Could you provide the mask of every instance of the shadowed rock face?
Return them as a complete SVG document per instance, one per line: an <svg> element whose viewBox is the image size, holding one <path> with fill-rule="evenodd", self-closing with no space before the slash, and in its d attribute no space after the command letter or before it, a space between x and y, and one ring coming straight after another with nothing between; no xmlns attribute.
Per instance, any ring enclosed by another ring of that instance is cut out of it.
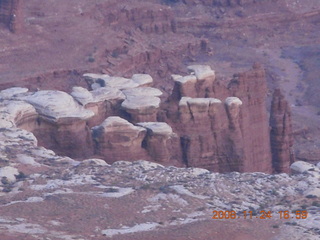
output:
<svg viewBox="0 0 320 240"><path fill-rule="evenodd" d="M275 172L289 172L290 166L294 161L293 146L293 141L291 121L291 111L289 106L287 102L279 89L276 89L274 92L272 101L270 121L270 125L271 129L270 133L273 165Z"/></svg>
<svg viewBox="0 0 320 240"><path fill-rule="evenodd" d="M22 5L21 7L22 3L23 0L0 0L0 23L1 23L8 28L11 32L15 32L20 30L22 26L22 11L21 13Z"/></svg>
<svg viewBox="0 0 320 240"><path fill-rule="evenodd" d="M209 66L195 65L188 67L190 74L186 76L173 75L174 87L171 97L161 103L160 97L163 93L158 89L150 87L153 81L150 75L136 74L131 78L110 77L104 74L84 74L92 90L74 86L70 95L64 92L51 90L31 92L24 88L12 88L0 92L0 96L6 103L4 119L0 123L5 127L17 126L33 132L38 139L39 144L65 155L77 158L83 158L95 155L109 163L125 159L132 161L142 159L178 166L199 167L218 172L272 172L273 168L276 172L288 171L293 159L291 148L292 144L290 118L290 111L282 95L276 91L274 97L270 123L272 128L271 133L272 159L271 155L269 121L265 105L266 89L264 68L256 64L253 69L241 74L236 74L227 86L223 85Z"/></svg>

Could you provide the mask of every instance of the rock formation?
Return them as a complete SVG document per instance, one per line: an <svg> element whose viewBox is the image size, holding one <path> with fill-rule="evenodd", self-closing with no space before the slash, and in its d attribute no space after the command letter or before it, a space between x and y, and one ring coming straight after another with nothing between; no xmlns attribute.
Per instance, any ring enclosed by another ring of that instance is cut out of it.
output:
<svg viewBox="0 0 320 240"><path fill-rule="evenodd" d="M71 94L59 91L44 91L30 92L24 88L13 88L1 91L0 96L6 103L4 118L1 123L5 127L20 127L32 132L37 137L39 145L52 149L60 154L80 158L94 155L110 163L125 159L132 161L142 159L179 166L199 167L218 172L248 172L258 171L265 172L280 171L289 171L289 166L293 159L290 150L292 145L289 110L281 95L275 95L271 115L271 141L273 160L271 154L269 124L265 103L266 89L264 69L256 63L251 70L240 74L236 74L226 87L209 66L195 65L188 67L189 76L173 75L174 86L172 93L167 99L161 102L160 97L163 93L158 89L152 87L153 79L147 74L135 74L130 78L114 77L104 74L84 74L90 90L82 87L73 87Z"/></svg>
<svg viewBox="0 0 320 240"><path fill-rule="evenodd" d="M22 26L23 21L22 18L22 4L23 0L0 0L0 23L4 24L11 32L16 32L20 30Z"/></svg>
<svg viewBox="0 0 320 240"><path fill-rule="evenodd" d="M146 135L146 129L142 127L136 126L125 120L119 117L109 117L100 125L93 128L92 133L96 148L96 154L103 157L107 162L112 162L120 160L128 159L146 159L147 155L146 150L142 148L142 142Z"/></svg>
<svg viewBox="0 0 320 240"><path fill-rule="evenodd" d="M182 77L180 76L173 76L175 83L173 93L168 103L166 115L167 119L180 136L184 155L183 160L188 166L192 166L203 167L215 171L256 171L271 172L272 168L269 131L267 113L265 104L266 94L266 89L265 74L263 68L256 64L252 70L234 76L227 87L221 84L210 67L197 65L188 67L190 75ZM257 134L257 128L262 133Z"/></svg>
<svg viewBox="0 0 320 240"><path fill-rule="evenodd" d="M270 135L272 154L273 167L275 172L289 172L290 166L294 161L293 145L293 141L291 121L291 111L289 106L287 102L279 89L276 89L274 92L271 106L270 125L271 128Z"/></svg>

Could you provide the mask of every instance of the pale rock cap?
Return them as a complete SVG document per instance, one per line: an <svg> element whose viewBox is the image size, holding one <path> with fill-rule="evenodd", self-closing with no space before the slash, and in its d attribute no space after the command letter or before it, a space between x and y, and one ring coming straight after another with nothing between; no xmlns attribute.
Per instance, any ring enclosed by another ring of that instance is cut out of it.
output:
<svg viewBox="0 0 320 240"><path fill-rule="evenodd" d="M225 104L228 106L232 106L236 105L237 106L241 106L242 104L242 102L239 98L235 97L229 97L225 99Z"/></svg>
<svg viewBox="0 0 320 240"><path fill-rule="evenodd" d="M172 73L171 77L173 81L175 81L183 76L180 75L174 74L173 75Z"/></svg>
<svg viewBox="0 0 320 240"><path fill-rule="evenodd" d="M207 78L210 77L215 77L215 73L211 68L210 66L206 65L192 65L187 67L187 68L191 73L193 72L198 80L202 80Z"/></svg>
<svg viewBox="0 0 320 240"><path fill-rule="evenodd" d="M85 109L74 100L71 95L61 91L46 90L44 91L39 91L27 96L23 97L23 101L24 100L34 106L38 113L42 115L51 121L55 122L63 118L76 118L86 120L94 116L93 112Z"/></svg>
<svg viewBox="0 0 320 240"><path fill-rule="evenodd" d="M187 106L188 105L188 101L193 98L189 97L182 97L179 102L179 106Z"/></svg>
<svg viewBox="0 0 320 240"><path fill-rule="evenodd" d="M150 87L138 87L140 88L135 88L123 90L122 93L124 93L125 96L130 97L148 96L153 97L158 97L162 95L162 93L159 89Z"/></svg>
<svg viewBox="0 0 320 240"><path fill-rule="evenodd" d="M104 80L104 81L106 85L107 86L115 88L122 90L127 89L139 87L139 84L135 82L131 79L120 77L109 77L105 79Z"/></svg>
<svg viewBox="0 0 320 240"><path fill-rule="evenodd" d="M160 106L160 102L161 102L160 98L156 97L139 96L136 96L132 97L127 97L127 99L123 101L121 105L124 109L133 110L143 110L147 108L159 108Z"/></svg>
<svg viewBox="0 0 320 240"><path fill-rule="evenodd" d="M192 104L203 105L203 104L207 105L214 104L218 103L218 104L222 103L221 100L214 98L194 98L186 97L182 97L179 103L179 106L183 106L185 105Z"/></svg>
<svg viewBox="0 0 320 240"><path fill-rule="evenodd" d="M173 132L172 128L167 123L163 122L141 122L136 124L147 129L153 133L153 134L164 135L171 135Z"/></svg>
<svg viewBox="0 0 320 240"><path fill-rule="evenodd" d="M9 99L13 97L15 95L28 92L28 88L17 87L14 87L10 88L0 91L0 99Z"/></svg>
<svg viewBox="0 0 320 240"><path fill-rule="evenodd" d="M135 126L126 120L122 118L115 116L111 116L104 120L104 122L99 126L93 128L102 127L105 129L105 132L110 132L119 131L119 132L123 131L127 132L128 130L129 129L135 131L145 131L145 129L143 127Z"/></svg>
<svg viewBox="0 0 320 240"><path fill-rule="evenodd" d="M186 76L174 79L174 81L179 83L181 84L192 83L196 83L197 79L196 76L192 75L188 75Z"/></svg>
<svg viewBox="0 0 320 240"><path fill-rule="evenodd" d="M125 95L119 90L115 88L109 87L100 87L94 90L90 91L84 88L80 87L73 87L71 94L74 98L84 106L89 103L94 103L101 102L107 100L123 100L125 99Z"/></svg>
<svg viewBox="0 0 320 240"><path fill-rule="evenodd" d="M134 74L131 79L140 86L149 85L151 85L153 82L153 78L148 74Z"/></svg>
<svg viewBox="0 0 320 240"><path fill-rule="evenodd" d="M71 96L84 106L88 103L93 102L93 97L91 92L90 92L86 89L85 88L76 86L72 88Z"/></svg>

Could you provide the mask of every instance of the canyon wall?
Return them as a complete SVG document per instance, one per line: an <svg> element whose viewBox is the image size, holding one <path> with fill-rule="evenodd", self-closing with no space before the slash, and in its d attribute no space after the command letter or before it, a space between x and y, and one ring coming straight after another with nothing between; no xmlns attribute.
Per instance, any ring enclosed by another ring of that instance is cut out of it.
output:
<svg viewBox="0 0 320 240"><path fill-rule="evenodd" d="M11 106L27 104L30 110L22 113L15 109L15 117L3 120L5 124L13 124L34 133L40 145L52 149L60 154L80 159L92 156L99 157L109 163L121 160L136 160L143 159L169 165L204 168L217 172L229 172L233 171L244 172L288 172L293 159L291 148L292 144L290 118L290 109L279 92L275 92L270 122L271 126L271 140L270 142L269 120L265 104L266 94L265 70L256 63L251 70L235 75L228 85L224 85L209 66L195 65L188 67L189 76L173 75L174 87L170 96L160 101L162 91L152 87L153 79L149 74L134 74L131 78L113 77L106 74L85 74L84 77L88 83L89 89L75 86L70 95L62 91L46 90L30 92L25 88L12 88L0 92L0 98L10 102Z"/></svg>

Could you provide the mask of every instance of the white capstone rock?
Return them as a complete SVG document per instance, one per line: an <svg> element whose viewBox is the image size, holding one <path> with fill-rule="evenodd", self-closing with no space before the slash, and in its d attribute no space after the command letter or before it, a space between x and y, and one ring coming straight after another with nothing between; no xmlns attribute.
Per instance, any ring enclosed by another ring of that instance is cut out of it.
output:
<svg viewBox="0 0 320 240"><path fill-rule="evenodd" d="M228 97L227 99L226 97L225 104L228 106L241 106L242 104L242 102L239 98L235 97Z"/></svg>
<svg viewBox="0 0 320 240"><path fill-rule="evenodd" d="M28 89L27 88L17 87L12 87L14 88L10 88L0 91L0 99L9 99L18 94L24 93L28 92Z"/></svg>
<svg viewBox="0 0 320 240"><path fill-rule="evenodd" d="M299 173L302 173L314 168L315 166L309 163L302 161L297 161L293 163L290 167L293 171L295 171Z"/></svg>
<svg viewBox="0 0 320 240"><path fill-rule="evenodd" d="M0 180L4 177L6 178L8 182L12 183L16 181L16 176L20 174L19 173L18 169L15 168L10 166L5 166L7 167L0 168Z"/></svg>
<svg viewBox="0 0 320 240"><path fill-rule="evenodd" d="M127 132L131 130L134 132L145 131L145 130L143 127L135 126L126 120L122 118L115 116L111 116L104 120L104 122L99 126L93 128L102 127L103 127L105 132L112 132L119 131L117 132L125 131Z"/></svg>
<svg viewBox="0 0 320 240"><path fill-rule="evenodd" d="M215 73L211 68L210 66L204 65L192 65L187 67L187 69L191 72L193 72L198 80L200 80L205 79L209 77L215 77Z"/></svg>
<svg viewBox="0 0 320 240"><path fill-rule="evenodd" d="M159 89L150 87L141 87L137 88L127 89L122 91L126 97L136 97L145 96L158 97L162 95L162 93Z"/></svg>
<svg viewBox="0 0 320 240"><path fill-rule="evenodd" d="M167 123L163 122L141 122L136 124L147 129L153 133L153 134L166 135L171 135L173 132L172 128Z"/></svg>
<svg viewBox="0 0 320 240"><path fill-rule="evenodd" d="M107 86L115 88L122 90L127 89L139 87L139 84L135 82L131 79L120 77L110 77L105 79L104 80L104 81L106 85Z"/></svg>
<svg viewBox="0 0 320 240"><path fill-rule="evenodd" d="M84 120L91 118L95 114L91 111L85 109L74 100L70 95L66 93L61 91L46 90L44 91L40 91L33 93L35 94L25 96L23 99L34 106L39 114L51 121L55 122L61 119L76 118Z"/></svg>
<svg viewBox="0 0 320 240"><path fill-rule="evenodd" d="M221 100L214 98L198 98L182 97L180 101L179 102L179 106L187 106L189 104L199 105L203 105L218 104L222 103Z"/></svg>
<svg viewBox="0 0 320 240"><path fill-rule="evenodd" d="M154 108L159 108L161 100L157 97L156 97L137 96L133 97L127 97L127 99L120 105L125 109L130 110L134 110L143 111L147 109Z"/></svg>
<svg viewBox="0 0 320 240"><path fill-rule="evenodd" d="M187 106L188 105L188 101L193 98L189 97L182 97L179 102L179 106Z"/></svg>
<svg viewBox="0 0 320 240"><path fill-rule="evenodd" d="M125 99L125 95L119 90L115 88L109 87L100 87L91 91L88 91L87 89L80 87L73 87L73 90L71 94L74 98L84 106L88 104L89 103L93 103L102 102L108 100L123 100Z"/></svg>
<svg viewBox="0 0 320 240"><path fill-rule="evenodd" d="M86 89L82 87L73 87L72 89L71 96L77 100L80 103L85 106L88 103L93 102L93 97L91 92Z"/></svg>
<svg viewBox="0 0 320 240"><path fill-rule="evenodd" d="M173 81L175 81L180 78L182 78L182 76L181 75L173 74L172 73L171 77Z"/></svg>
<svg viewBox="0 0 320 240"><path fill-rule="evenodd" d="M186 76L174 79L174 81L178 82L182 84L189 83L196 83L197 79L196 76L192 75L187 75L189 76Z"/></svg>
<svg viewBox="0 0 320 240"><path fill-rule="evenodd" d="M152 77L148 74L135 74L132 76L132 80L140 86L150 85L154 82L153 81Z"/></svg>

